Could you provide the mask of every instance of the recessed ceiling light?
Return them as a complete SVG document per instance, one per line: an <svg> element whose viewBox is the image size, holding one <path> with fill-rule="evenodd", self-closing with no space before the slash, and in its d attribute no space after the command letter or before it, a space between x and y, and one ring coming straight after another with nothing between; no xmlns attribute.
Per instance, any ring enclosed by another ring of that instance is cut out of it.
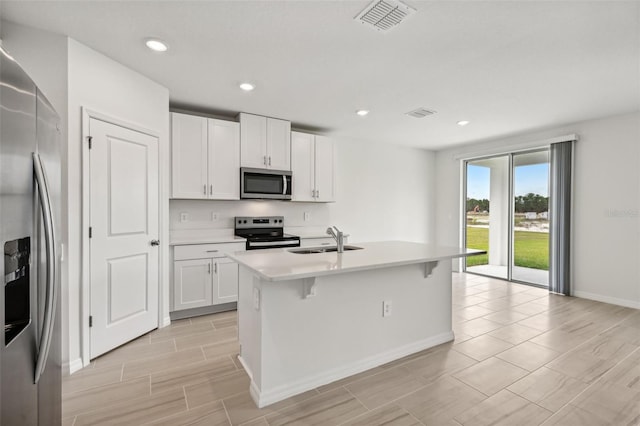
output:
<svg viewBox="0 0 640 426"><path fill-rule="evenodd" d="M460 126L465 126L469 124L470 122L466 120L461 120L463 121L459 121L456 123Z"/></svg>
<svg viewBox="0 0 640 426"><path fill-rule="evenodd" d="M254 90L255 86L253 84L249 83L242 83L238 86L244 91L250 91Z"/></svg>
<svg viewBox="0 0 640 426"><path fill-rule="evenodd" d="M154 51L159 52L164 52L168 50L168 46L163 42L157 39L147 39L145 43L148 48Z"/></svg>
<svg viewBox="0 0 640 426"><path fill-rule="evenodd" d="M369 114L369 111L367 110L358 110L357 109L356 114L360 116L365 116Z"/></svg>

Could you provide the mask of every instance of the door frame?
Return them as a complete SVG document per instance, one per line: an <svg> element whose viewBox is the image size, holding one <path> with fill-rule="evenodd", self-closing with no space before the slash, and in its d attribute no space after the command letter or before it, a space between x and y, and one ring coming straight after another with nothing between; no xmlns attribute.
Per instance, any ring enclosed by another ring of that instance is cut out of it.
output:
<svg viewBox="0 0 640 426"><path fill-rule="evenodd" d="M524 148L516 150L512 150L502 153L491 154L482 156L465 158L461 159L461 206L460 213L461 227L460 242L462 247L466 248L467 241L466 234L467 226L466 213L467 181L467 168L469 163L474 161L507 156L508 160L508 204L507 265L507 278L493 276L477 272L468 272L475 275L504 280L511 282L547 289L549 287L542 284L524 281L513 278L513 274L515 251L515 236L514 232L515 228L514 203L514 163L513 159L514 155L532 153L550 150L550 144L548 145L536 146L529 148ZM466 258L460 258L460 271L467 273Z"/></svg>
<svg viewBox="0 0 640 426"><path fill-rule="evenodd" d="M161 138L159 133L149 129L109 115L82 106L82 130L81 135L82 161L81 234L81 273L79 310L80 314L80 330L81 344L80 353L83 367L90 365L90 338L89 321L91 301L90 296L90 257L89 246L90 200L90 175L89 148L88 141L90 120L95 119L154 137L158 140L158 233L162 242L165 235L162 231L166 220L162 207L163 181ZM163 274L165 260L169 245L161 243L159 247L158 272L158 328L168 325L164 318L169 316L163 309L165 295L163 289L168 284Z"/></svg>

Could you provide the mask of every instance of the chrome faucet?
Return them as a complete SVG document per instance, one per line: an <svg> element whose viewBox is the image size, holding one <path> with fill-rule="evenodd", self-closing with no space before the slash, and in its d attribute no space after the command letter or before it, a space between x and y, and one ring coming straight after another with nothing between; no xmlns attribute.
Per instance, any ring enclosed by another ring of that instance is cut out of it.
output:
<svg viewBox="0 0 640 426"><path fill-rule="evenodd" d="M332 227L328 227L326 232L327 234L332 236L336 241L337 245L337 252L339 253L343 253L344 251L344 236L343 232L338 229L337 227L333 226L333 230Z"/></svg>

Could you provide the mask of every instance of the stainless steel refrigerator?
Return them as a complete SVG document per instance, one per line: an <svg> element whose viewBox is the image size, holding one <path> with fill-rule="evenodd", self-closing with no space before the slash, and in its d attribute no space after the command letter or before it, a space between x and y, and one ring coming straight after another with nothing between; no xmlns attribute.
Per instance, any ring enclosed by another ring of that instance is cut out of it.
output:
<svg viewBox="0 0 640 426"><path fill-rule="evenodd" d="M0 246L4 251L4 261L0 263L0 276L4 277L3 289L0 293L0 320L4 333L0 348L0 422L1 426L26 425L57 425L61 423L61 329L60 306L60 236L61 173L59 119L54 109L19 65L6 51L0 48Z"/></svg>

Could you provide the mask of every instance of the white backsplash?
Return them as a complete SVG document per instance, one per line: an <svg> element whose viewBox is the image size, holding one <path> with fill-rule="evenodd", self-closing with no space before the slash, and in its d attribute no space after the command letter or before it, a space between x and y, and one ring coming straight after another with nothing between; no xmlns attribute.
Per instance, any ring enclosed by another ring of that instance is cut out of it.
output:
<svg viewBox="0 0 640 426"><path fill-rule="evenodd" d="M170 200L170 230L223 229L233 229L235 216L284 216L285 228L300 227L310 228L325 227L331 224L330 209L329 204L319 203L305 203L259 200L225 201L197 200ZM186 214L188 217L186 221L181 221L181 214ZM309 215L305 222L305 213Z"/></svg>

